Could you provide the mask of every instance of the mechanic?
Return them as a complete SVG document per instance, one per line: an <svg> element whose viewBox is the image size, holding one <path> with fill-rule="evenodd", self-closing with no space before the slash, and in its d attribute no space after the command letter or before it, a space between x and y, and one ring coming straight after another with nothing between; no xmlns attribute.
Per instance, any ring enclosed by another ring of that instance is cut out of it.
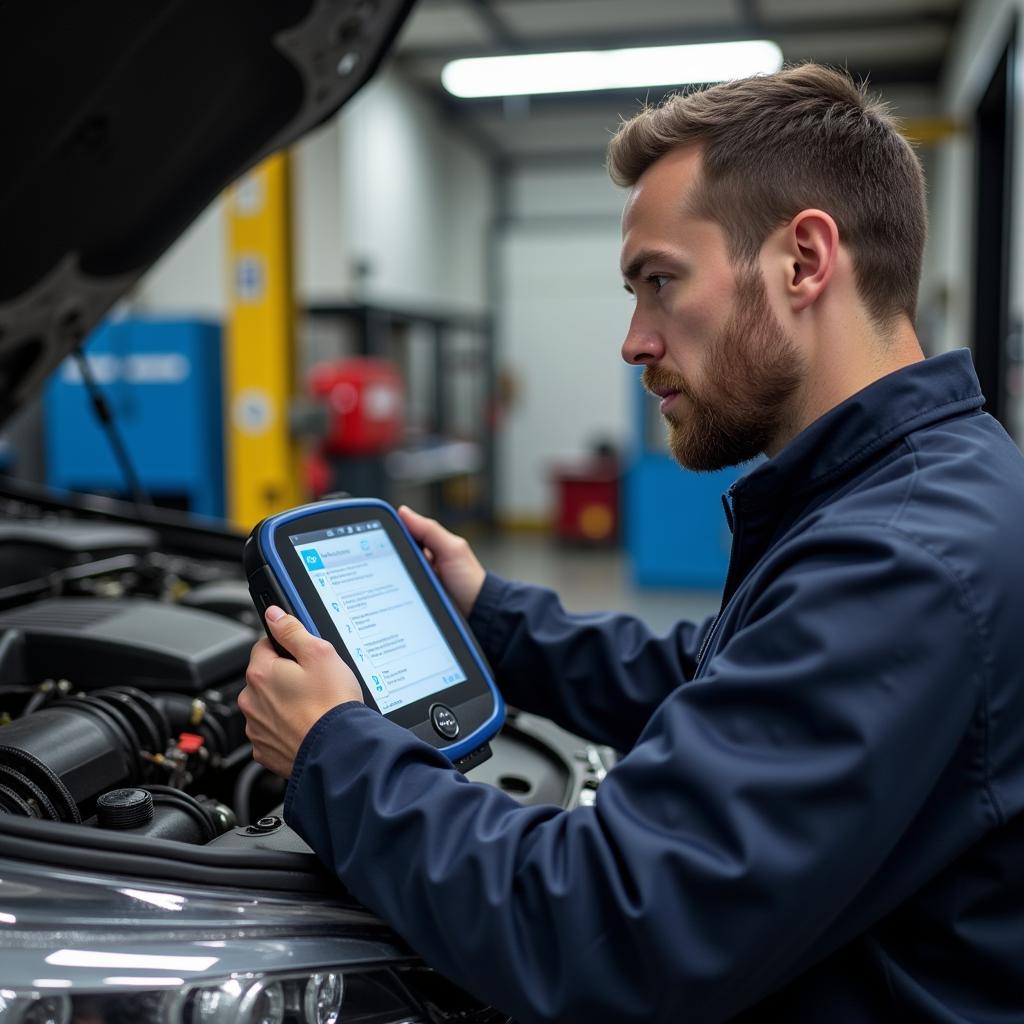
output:
<svg viewBox="0 0 1024 1024"><path fill-rule="evenodd" d="M588 808L522 807L497 789L469 784L437 752L362 704L356 680L330 647L277 608L266 614L274 635L296 660L279 659L266 639L256 644L241 701L257 761L289 780L284 816L348 887L439 970L521 1022L1024 1021L1024 457L987 413L967 351L924 359L912 326L927 222L919 160L886 112L844 74L810 64L673 98L626 121L610 144L611 176L629 189L623 218L622 273L636 306L622 351L660 400L674 455L683 466L705 471L768 455L730 489L726 506L734 544L720 616L657 636L629 616L566 613L551 592L488 575L464 541L406 508L401 513L485 649L509 702L625 753Z"/></svg>

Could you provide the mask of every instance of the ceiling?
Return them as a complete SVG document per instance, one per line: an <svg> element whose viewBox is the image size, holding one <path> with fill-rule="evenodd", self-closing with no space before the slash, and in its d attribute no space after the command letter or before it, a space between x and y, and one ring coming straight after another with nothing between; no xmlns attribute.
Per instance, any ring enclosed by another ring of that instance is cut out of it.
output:
<svg viewBox="0 0 1024 1024"><path fill-rule="evenodd" d="M519 163L590 160L603 153L609 130L646 100L655 102L671 89L654 89L491 100L457 100L440 86L440 68L454 57L576 49L599 49L767 37L779 44L787 62L811 60L847 67L857 78L865 78L907 118L935 115L938 81L963 0L421 0L398 40L396 68L433 98L458 127L496 160Z"/></svg>

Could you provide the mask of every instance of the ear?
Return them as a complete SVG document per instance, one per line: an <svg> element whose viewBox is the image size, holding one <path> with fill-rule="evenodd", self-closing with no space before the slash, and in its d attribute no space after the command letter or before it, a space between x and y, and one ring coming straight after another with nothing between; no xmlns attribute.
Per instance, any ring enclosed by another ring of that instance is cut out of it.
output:
<svg viewBox="0 0 1024 1024"><path fill-rule="evenodd" d="M787 298L794 313L807 309L819 298L828 286L836 269L839 253L839 234L837 225L829 214L817 209L808 209L797 214L783 230L781 241L787 261Z"/></svg>

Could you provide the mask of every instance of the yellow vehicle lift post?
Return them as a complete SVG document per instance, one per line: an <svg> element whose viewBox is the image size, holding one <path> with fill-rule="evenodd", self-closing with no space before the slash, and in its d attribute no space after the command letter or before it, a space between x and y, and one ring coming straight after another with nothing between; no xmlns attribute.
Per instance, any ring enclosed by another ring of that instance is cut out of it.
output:
<svg viewBox="0 0 1024 1024"><path fill-rule="evenodd" d="M227 507L229 520L247 532L259 519L302 502L299 446L291 434L289 413L294 393L295 359L295 314L291 232L290 160L286 151L268 157L227 192L228 259L230 274L225 350Z"/></svg>

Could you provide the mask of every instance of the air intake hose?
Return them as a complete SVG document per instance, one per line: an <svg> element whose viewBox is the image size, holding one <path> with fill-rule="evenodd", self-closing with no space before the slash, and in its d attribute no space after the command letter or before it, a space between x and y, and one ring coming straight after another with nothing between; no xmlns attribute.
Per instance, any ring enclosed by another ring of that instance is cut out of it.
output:
<svg viewBox="0 0 1024 1024"><path fill-rule="evenodd" d="M79 823L93 811L97 796L105 791L142 782L152 773L143 752L162 753L169 742L168 722L156 703L144 693L129 687L117 687L69 698L0 728L0 811L55 821Z"/></svg>

